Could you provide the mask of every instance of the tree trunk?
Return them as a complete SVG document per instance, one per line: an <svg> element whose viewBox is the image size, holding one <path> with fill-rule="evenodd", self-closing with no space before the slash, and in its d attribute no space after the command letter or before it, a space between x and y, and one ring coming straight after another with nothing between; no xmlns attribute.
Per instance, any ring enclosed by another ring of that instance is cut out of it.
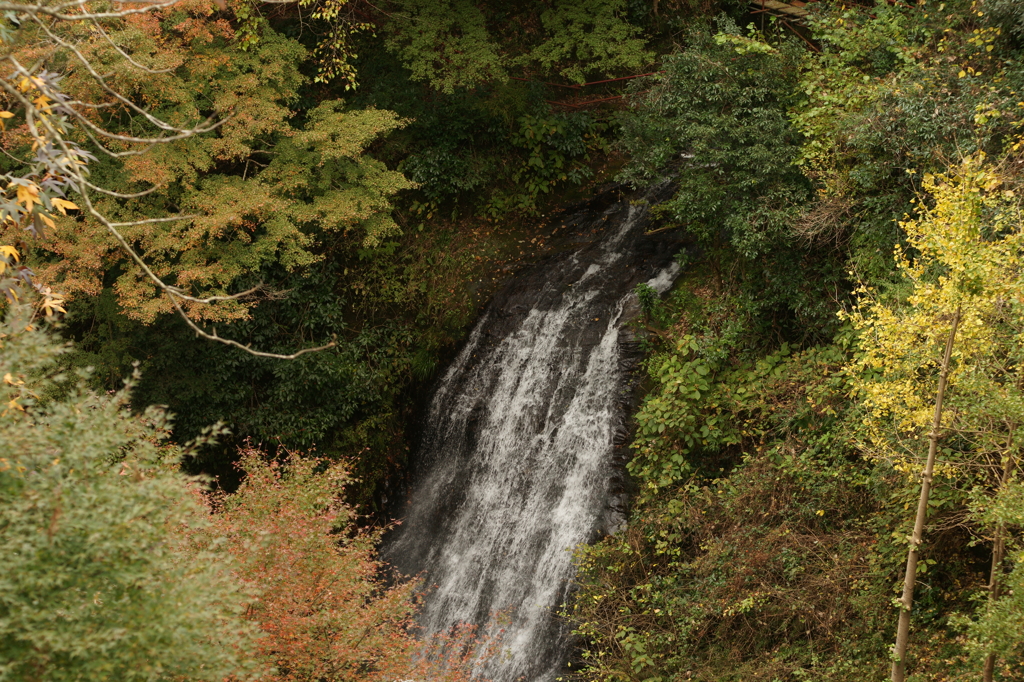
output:
<svg viewBox="0 0 1024 682"><path fill-rule="evenodd" d="M998 523L994 537L990 580L988 588L990 593L989 604L993 604L1000 596L1002 564L1005 554L1004 524ZM999 491L1003 490L1008 483L1014 467L1014 460L1012 448L1008 448L999 485ZM993 682L996 657L994 653L989 653L986 657L983 672L983 682ZM1011 428L1011 439L1013 431Z"/></svg>
<svg viewBox="0 0 1024 682"><path fill-rule="evenodd" d="M906 673L906 653L909 636L910 615L912 607L920 545L927 516L928 504L941 423L942 406L952 351L961 315L961 311L959 307L954 315L946 344L941 367L931 430L929 437L929 449L926 463L922 478L921 492L908 554L903 591L900 601L900 610L891 676L892 682L904 682Z"/></svg>

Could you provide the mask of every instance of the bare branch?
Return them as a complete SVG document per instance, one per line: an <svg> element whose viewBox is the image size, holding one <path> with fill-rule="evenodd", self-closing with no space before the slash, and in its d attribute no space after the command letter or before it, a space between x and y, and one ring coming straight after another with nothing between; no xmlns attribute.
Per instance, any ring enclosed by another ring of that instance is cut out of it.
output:
<svg viewBox="0 0 1024 682"><path fill-rule="evenodd" d="M42 15L65 21L78 22L99 19L113 19L148 13L175 5L180 0L166 0L155 2L147 0L131 3L149 6L106 12L84 12L84 2L80 1L50 8L35 4L27 4L7 2L0 2L0 12L10 11L15 13L26 14L34 18L38 15ZM79 14L65 14L65 10L75 7L83 8Z"/></svg>
<svg viewBox="0 0 1024 682"><path fill-rule="evenodd" d="M215 330L211 333L206 332L191 320L173 296L169 296L172 303L178 312L180 317L202 338L238 348L254 356L285 360L291 360L308 353L322 351L336 346L336 342L332 341L325 345L317 347L304 349L288 355L257 351L248 346L233 340L223 338L217 335Z"/></svg>
<svg viewBox="0 0 1024 682"><path fill-rule="evenodd" d="M39 17L33 17L35 22L54 42L71 51L93 79L97 82L106 93L145 118L157 128L178 134L183 138L193 136L202 132L207 132L213 128L204 130L202 126L186 129L176 127L151 114L109 86L105 81L104 76L98 73L86 57L79 51L77 47L59 37ZM115 139L123 139L90 124L97 133ZM82 122L86 121L74 108L70 108ZM171 141L173 137L167 138L154 138L160 141ZM17 64L16 60L8 55L8 59ZM150 140L130 140L146 142Z"/></svg>
<svg viewBox="0 0 1024 682"><path fill-rule="evenodd" d="M110 157L115 158L123 158L141 155L150 149L157 142L152 142L142 149L138 149L126 150L118 152L112 151L103 144L87 126L80 129L87 135L94 146Z"/></svg>
<svg viewBox="0 0 1024 682"><path fill-rule="evenodd" d="M155 138L142 138L112 133L94 124L73 108L69 108L69 110L79 122L97 134L112 140L151 145L166 143L187 139L195 136L211 132L215 130L228 121L230 117L221 119L205 127L201 125L191 129L184 130L178 134ZM115 156L137 155L146 151L118 152L110 152ZM209 122L214 120L215 114L205 120Z"/></svg>
<svg viewBox="0 0 1024 682"><path fill-rule="evenodd" d="M129 227L148 224L171 222L199 217L195 215L178 215L161 218L144 219L135 221L130 221L115 223L108 223L108 226L114 228Z"/></svg>
<svg viewBox="0 0 1024 682"><path fill-rule="evenodd" d="M207 304L220 301L239 300L260 291L264 290L265 285L261 283L245 291L229 295L216 295L201 299L191 297L186 295L183 290L177 287L170 287L169 291L179 298L186 298L194 302Z"/></svg>
<svg viewBox="0 0 1024 682"><path fill-rule="evenodd" d="M28 165L31 163L24 159L20 159L11 154L4 149L0 148L0 153L2 153L9 158L14 161L23 165Z"/></svg>
<svg viewBox="0 0 1024 682"><path fill-rule="evenodd" d="M90 182L85 181L85 185L97 192L116 198L131 199L140 198L148 195L160 188L157 184L145 190L135 193L122 193L100 187ZM171 218L175 220L179 218Z"/></svg>

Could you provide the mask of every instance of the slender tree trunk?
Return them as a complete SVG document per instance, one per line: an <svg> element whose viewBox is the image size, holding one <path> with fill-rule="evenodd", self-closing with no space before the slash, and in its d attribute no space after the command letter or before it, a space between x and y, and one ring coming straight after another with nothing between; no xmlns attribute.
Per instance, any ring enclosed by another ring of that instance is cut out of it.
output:
<svg viewBox="0 0 1024 682"><path fill-rule="evenodd" d="M1004 524L1000 523L997 526L993 544L992 562L988 589L990 593L989 600L990 606L1000 597L1001 589L1002 564L1005 554L1005 531ZM999 490L1005 489L1014 468L1014 459L1012 448L1008 448L999 485ZM994 677L994 670L996 659L995 653L989 653L986 657L983 672L983 682L992 682ZM1011 440L1013 431L1011 428Z"/></svg>
<svg viewBox="0 0 1024 682"><path fill-rule="evenodd" d="M912 608L920 546L927 515L929 498L940 431L943 398L946 387L951 356L962 310L958 307L954 315L946 344L940 371L931 431L929 435L929 449L926 463L922 478L921 491L908 555L902 596L900 600L900 610L891 676L892 682L904 682L906 673L906 654L909 636L910 617Z"/></svg>

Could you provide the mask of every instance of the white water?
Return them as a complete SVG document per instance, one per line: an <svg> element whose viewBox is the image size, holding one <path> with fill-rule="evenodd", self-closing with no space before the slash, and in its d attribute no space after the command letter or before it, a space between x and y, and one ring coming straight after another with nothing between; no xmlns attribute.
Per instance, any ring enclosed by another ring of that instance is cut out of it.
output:
<svg viewBox="0 0 1024 682"><path fill-rule="evenodd" d="M420 622L427 633L443 632L460 623L482 624L484 636L500 636L500 654L478 662L475 674L498 682L550 680L566 662L568 639L553 614L565 599L573 571L572 550L612 524L606 523L614 429L622 420L623 371L620 365L620 327L625 308L636 308L629 278L637 273L617 271L644 211L631 206L621 224L597 246L559 265L541 288L512 300L536 303L527 311L523 303L485 314L445 375L430 404L420 457L427 470L415 488L405 524L386 554L407 572L423 571L435 589L427 599ZM647 282L661 292L670 286L679 268L673 264ZM520 307L521 322L493 331L498 316Z"/></svg>

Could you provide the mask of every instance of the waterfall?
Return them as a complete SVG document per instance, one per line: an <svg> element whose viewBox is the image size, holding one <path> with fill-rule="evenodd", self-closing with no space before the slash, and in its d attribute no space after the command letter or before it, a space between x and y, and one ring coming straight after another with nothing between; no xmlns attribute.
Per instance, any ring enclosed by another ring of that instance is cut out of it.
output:
<svg viewBox="0 0 1024 682"><path fill-rule="evenodd" d="M479 624L484 635L500 636L500 652L478 663L476 675L499 682L550 680L564 667L571 642L555 611L566 598L573 572L573 548L614 530L624 522L620 467L613 466L613 452L622 438L630 392L627 354L636 355L636 343L621 325L638 313L634 285L644 281L662 292L670 286L678 270L666 242L643 237L647 209L620 202L597 215L584 212L567 219L579 233L594 232L600 237L584 248L531 269L496 296L474 328L466 344L441 379L430 402L417 458L417 474L403 523L384 549L385 557L407 575L423 574L433 588L426 600L420 621L426 633L441 633L459 623Z"/></svg>

